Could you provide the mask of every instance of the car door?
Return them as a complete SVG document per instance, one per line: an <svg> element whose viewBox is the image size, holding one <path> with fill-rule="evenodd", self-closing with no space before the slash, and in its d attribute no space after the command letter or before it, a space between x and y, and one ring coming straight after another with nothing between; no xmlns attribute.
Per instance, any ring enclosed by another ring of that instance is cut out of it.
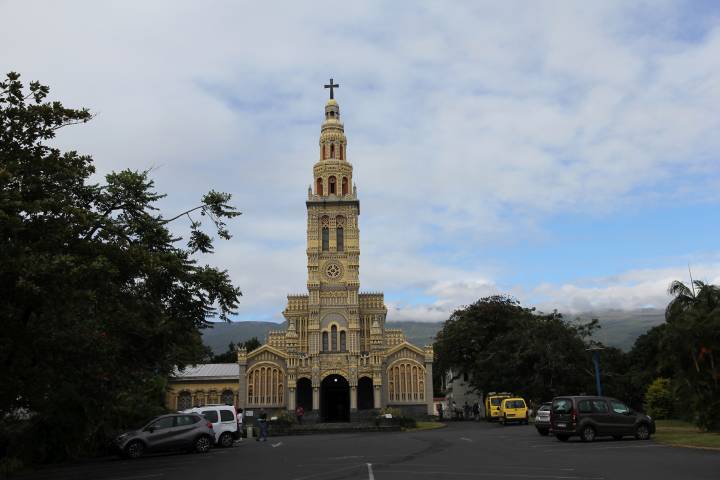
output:
<svg viewBox="0 0 720 480"><path fill-rule="evenodd" d="M195 440L197 434L198 422L203 421L202 417L195 415L182 415L177 417L175 430L173 436L173 446L178 447L191 446Z"/></svg>
<svg viewBox="0 0 720 480"><path fill-rule="evenodd" d="M631 414L631 411L628 406L621 402L613 399L610 402L612 423L614 427L614 430L613 434L620 435L628 435L634 433L635 416Z"/></svg>
<svg viewBox="0 0 720 480"><path fill-rule="evenodd" d="M591 399L592 409L592 417L596 427L596 435L610 435L614 434L614 427L610 415L610 410L607 402L603 399Z"/></svg>
<svg viewBox="0 0 720 480"><path fill-rule="evenodd" d="M175 423L175 417L171 416L166 417L162 417L145 428L147 434L146 438L148 447L151 450L164 450L169 448L172 446Z"/></svg>
<svg viewBox="0 0 720 480"><path fill-rule="evenodd" d="M220 421L218 411L217 409L207 409L200 412L209 422L213 424L213 429L215 436L215 441L218 440L221 429L219 426Z"/></svg>

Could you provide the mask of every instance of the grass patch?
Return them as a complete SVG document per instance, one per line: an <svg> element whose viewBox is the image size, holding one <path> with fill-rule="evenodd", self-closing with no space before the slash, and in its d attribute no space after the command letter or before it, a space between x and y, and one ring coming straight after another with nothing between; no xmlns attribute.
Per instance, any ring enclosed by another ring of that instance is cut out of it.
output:
<svg viewBox="0 0 720 480"><path fill-rule="evenodd" d="M720 433L710 432L702 432L694 425L690 423L678 420L656 420L656 432L654 439L661 443L670 445L679 446L720 449Z"/></svg>
<svg viewBox="0 0 720 480"><path fill-rule="evenodd" d="M413 432L423 430L428 430L442 428L446 427L446 424L438 422L420 422L420 421L416 423L416 427L412 428L404 429L404 431Z"/></svg>

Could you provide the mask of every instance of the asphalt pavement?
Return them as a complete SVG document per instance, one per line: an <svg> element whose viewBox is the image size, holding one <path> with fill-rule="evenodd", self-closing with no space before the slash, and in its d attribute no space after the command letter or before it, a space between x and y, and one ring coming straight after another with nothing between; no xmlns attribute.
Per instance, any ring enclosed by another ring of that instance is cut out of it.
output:
<svg viewBox="0 0 720 480"><path fill-rule="evenodd" d="M15 477L20 479L75 480L199 480L251 479L328 480L350 479L377 480L462 479L560 479L564 480L641 479L720 479L720 452L664 446L651 441L599 439L592 443L583 443L576 439L566 442L538 435L533 426L503 426L481 422L450 422L447 428L413 432L334 434L269 438L267 443L244 439L238 446L226 449L214 449L206 454L177 453L152 455L136 460L110 458L46 468L32 474Z"/></svg>

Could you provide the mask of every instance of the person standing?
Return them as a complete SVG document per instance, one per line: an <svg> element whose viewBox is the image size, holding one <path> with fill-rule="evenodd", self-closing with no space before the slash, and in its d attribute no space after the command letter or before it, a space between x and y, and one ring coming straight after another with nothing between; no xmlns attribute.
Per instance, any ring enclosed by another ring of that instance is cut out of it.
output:
<svg viewBox="0 0 720 480"><path fill-rule="evenodd" d="M470 418L471 408L467 401L465 401L463 407L463 417L465 420L469 420Z"/></svg>
<svg viewBox="0 0 720 480"><path fill-rule="evenodd" d="M242 408L238 408L237 411L237 425L238 441L242 441L243 435L244 410Z"/></svg>
<svg viewBox="0 0 720 480"><path fill-rule="evenodd" d="M298 423L298 424L302 425L302 422L304 414L304 408L300 405L298 405L295 412Z"/></svg>
<svg viewBox="0 0 720 480"><path fill-rule="evenodd" d="M473 405L472 409L473 413L473 417L475 421L478 421L479 419L479 415L480 411L479 407L479 403L476 401Z"/></svg>
<svg viewBox="0 0 720 480"><path fill-rule="evenodd" d="M267 415L264 409L262 409L260 414L258 418L260 433L256 441L267 441L268 432Z"/></svg>
<svg viewBox="0 0 720 480"><path fill-rule="evenodd" d="M439 421L443 422L443 407L442 403L438 403L437 405L437 409L439 417Z"/></svg>

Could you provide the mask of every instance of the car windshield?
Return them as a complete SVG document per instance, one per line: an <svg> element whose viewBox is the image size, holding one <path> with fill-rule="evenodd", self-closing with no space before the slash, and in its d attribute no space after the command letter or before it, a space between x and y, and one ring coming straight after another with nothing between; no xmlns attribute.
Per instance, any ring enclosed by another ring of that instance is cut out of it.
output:
<svg viewBox="0 0 720 480"><path fill-rule="evenodd" d="M572 410L573 405L571 399L555 399L552 404L552 412L558 414L569 414Z"/></svg>

